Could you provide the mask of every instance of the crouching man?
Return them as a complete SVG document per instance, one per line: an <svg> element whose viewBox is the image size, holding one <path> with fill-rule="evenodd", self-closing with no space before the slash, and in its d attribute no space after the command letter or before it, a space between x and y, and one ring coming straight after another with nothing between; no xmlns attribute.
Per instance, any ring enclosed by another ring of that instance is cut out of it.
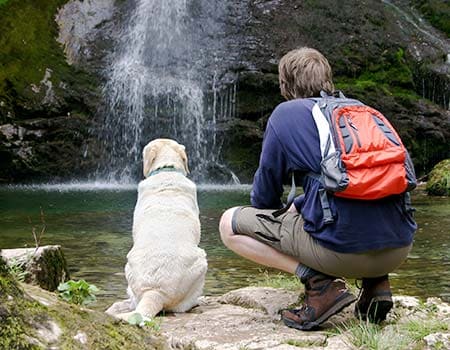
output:
<svg viewBox="0 0 450 350"><path fill-rule="evenodd" d="M375 322L384 321L393 304L388 275L404 261L411 248L416 225L410 213L405 211L404 196L396 195L377 200L353 200L329 195L329 204L333 219L331 223L325 220L320 195L322 184L317 178L305 176L302 184L305 195L297 197L288 211L278 216L272 214L282 206L283 185L293 171L298 174L320 173L321 151L318 131L312 115L312 109L315 102L309 97L320 97L320 92L333 93L332 71L326 58L319 51L309 48L300 48L287 53L279 62L279 77L281 93L287 100L276 107L268 121L265 132L259 166L255 174L251 196L251 206L230 208L224 213L220 222L220 232L223 243L230 249L241 256L257 263L297 275L305 287L306 298L303 307L283 311L282 318L287 326L302 330L314 329L357 299L347 288L343 278L362 278L362 290L355 307L355 313L358 317Z"/></svg>

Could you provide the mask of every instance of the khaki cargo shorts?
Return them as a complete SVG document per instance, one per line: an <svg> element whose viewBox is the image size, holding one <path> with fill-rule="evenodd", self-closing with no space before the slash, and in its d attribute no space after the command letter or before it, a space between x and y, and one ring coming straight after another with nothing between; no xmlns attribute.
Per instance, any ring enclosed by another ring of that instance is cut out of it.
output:
<svg viewBox="0 0 450 350"><path fill-rule="evenodd" d="M258 209L251 207L238 207L232 217L232 229L235 234L247 235L288 255L298 258L299 262L320 272L334 276L351 278L374 277L382 276L395 270L406 258L413 245L400 248L378 250L355 254L351 253L341 253L330 250L322 246L310 235L303 228L304 222L300 214L287 212L275 218L272 214L273 210Z"/></svg>

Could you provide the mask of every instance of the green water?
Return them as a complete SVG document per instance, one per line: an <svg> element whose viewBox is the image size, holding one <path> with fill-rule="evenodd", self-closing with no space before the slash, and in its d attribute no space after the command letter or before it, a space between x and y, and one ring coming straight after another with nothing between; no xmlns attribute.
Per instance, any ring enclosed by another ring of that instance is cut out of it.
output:
<svg viewBox="0 0 450 350"><path fill-rule="evenodd" d="M127 253L132 243L131 236L132 214L137 194L135 189L132 187L127 189L81 190L60 191L53 189L13 188L0 188L0 248L33 247L32 226L40 227L40 208L44 211L46 228L41 245L58 244L62 246L69 265L72 279L83 278L99 287L102 291L99 295L95 308L103 309L116 300L125 297L126 283L123 272ZM431 296L438 296L450 302L450 198L428 198L422 195L415 195L414 204L417 209L416 216L419 226L413 249L408 259L392 276L393 289L395 293L418 296L424 298ZM218 224L220 216L226 208L237 205L248 204L249 190L247 186L243 189L199 190L198 197L202 230L201 247L207 251L209 267L204 291L205 295L218 295L233 289L249 285L263 279L260 267L237 256L225 248L221 242L218 233Z"/></svg>

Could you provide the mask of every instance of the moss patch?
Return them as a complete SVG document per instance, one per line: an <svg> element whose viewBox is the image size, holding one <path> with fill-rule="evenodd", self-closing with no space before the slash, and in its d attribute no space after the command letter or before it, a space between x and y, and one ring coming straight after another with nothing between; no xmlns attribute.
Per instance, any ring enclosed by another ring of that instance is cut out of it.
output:
<svg viewBox="0 0 450 350"><path fill-rule="evenodd" d="M72 85L76 83L74 79L83 80L85 76L66 63L62 47L56 40L58 33L57 25L54 18L58 8L64 4L67 0L42 0L38 1L28 0L4 0L0 10L0 66L0 100L2 104L0 111L0 122L7 122L8 112L12 112L12 117L29 118L38 112L42 113L45 104L45 114L55 114L65 112L67 108L67 103L76 98L76 92L72 91ZM51 84L57 103L42 103L46 98L48 87L40 83L47 76L47 84Z"/></svg>
<svg viewBox="0 0 450 350"><path fill-rule="evenodd" d="M85 309L59 301L55 295L32 286L24 286L27 293L23 292L22 287L7 274L3 260L0 260L0 324L0 349L42 349L54 346L64 349L78 349L82 347L88 349L166 349L165 340L155 332L148 328L143 329L117 321L103 313ZM52 323L56 324L62 331L58 339L50 344L46 338L39 334L38 330ZM81 333L86 335L86 342L84 346L73 337ZM35 298L46 300L47 307L35 301L30 295Z"/></svg>
<svg viewBox="0 0 450 350"><path fill-rule="evenodd" d="M450 196L450 159L446 159L437 164L433 169L429 175L429 179L427 183L426 190L429 195L446 196Z"/></svg>
<svg viewBox="0 0 450 350"><path fill-rule="evenodd" d="M448 1L436 0L414 0L412 2L430 23L435 27L446 33L447 36L450 36L450 20L449 22L450 14L450 4Z"/></svg>
<svg viewBox="0 0 450 350"><path fill-rule="evenodd" d="M376 90L380 90L384 93L390 95L404 97L418 100L420 97L413 92L414 87L412 71L405 57L405 53L403 48L400 47L395 50L386 50L377 62L368 62L365 70L361 71L358 76L353 78L345 77L336 77L336 88L346 91L351 91L357 94L366 93Z"/></svg>

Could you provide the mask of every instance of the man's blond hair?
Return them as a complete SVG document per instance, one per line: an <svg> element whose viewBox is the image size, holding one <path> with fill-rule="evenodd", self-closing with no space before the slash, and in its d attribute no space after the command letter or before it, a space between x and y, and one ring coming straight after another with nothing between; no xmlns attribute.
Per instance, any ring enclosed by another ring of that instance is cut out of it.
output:
<svg viewBox="0 0 450 350"><path fill-rule="evenodd" d="M307 47L303 47L290 51L282 57L279 63L279 78L281 94L288 100L299 98L315 97L320 97L320 91L322 90L330 94L334 92L334 86L332 80L332 71L327 59L318 51Z"/></svg>

